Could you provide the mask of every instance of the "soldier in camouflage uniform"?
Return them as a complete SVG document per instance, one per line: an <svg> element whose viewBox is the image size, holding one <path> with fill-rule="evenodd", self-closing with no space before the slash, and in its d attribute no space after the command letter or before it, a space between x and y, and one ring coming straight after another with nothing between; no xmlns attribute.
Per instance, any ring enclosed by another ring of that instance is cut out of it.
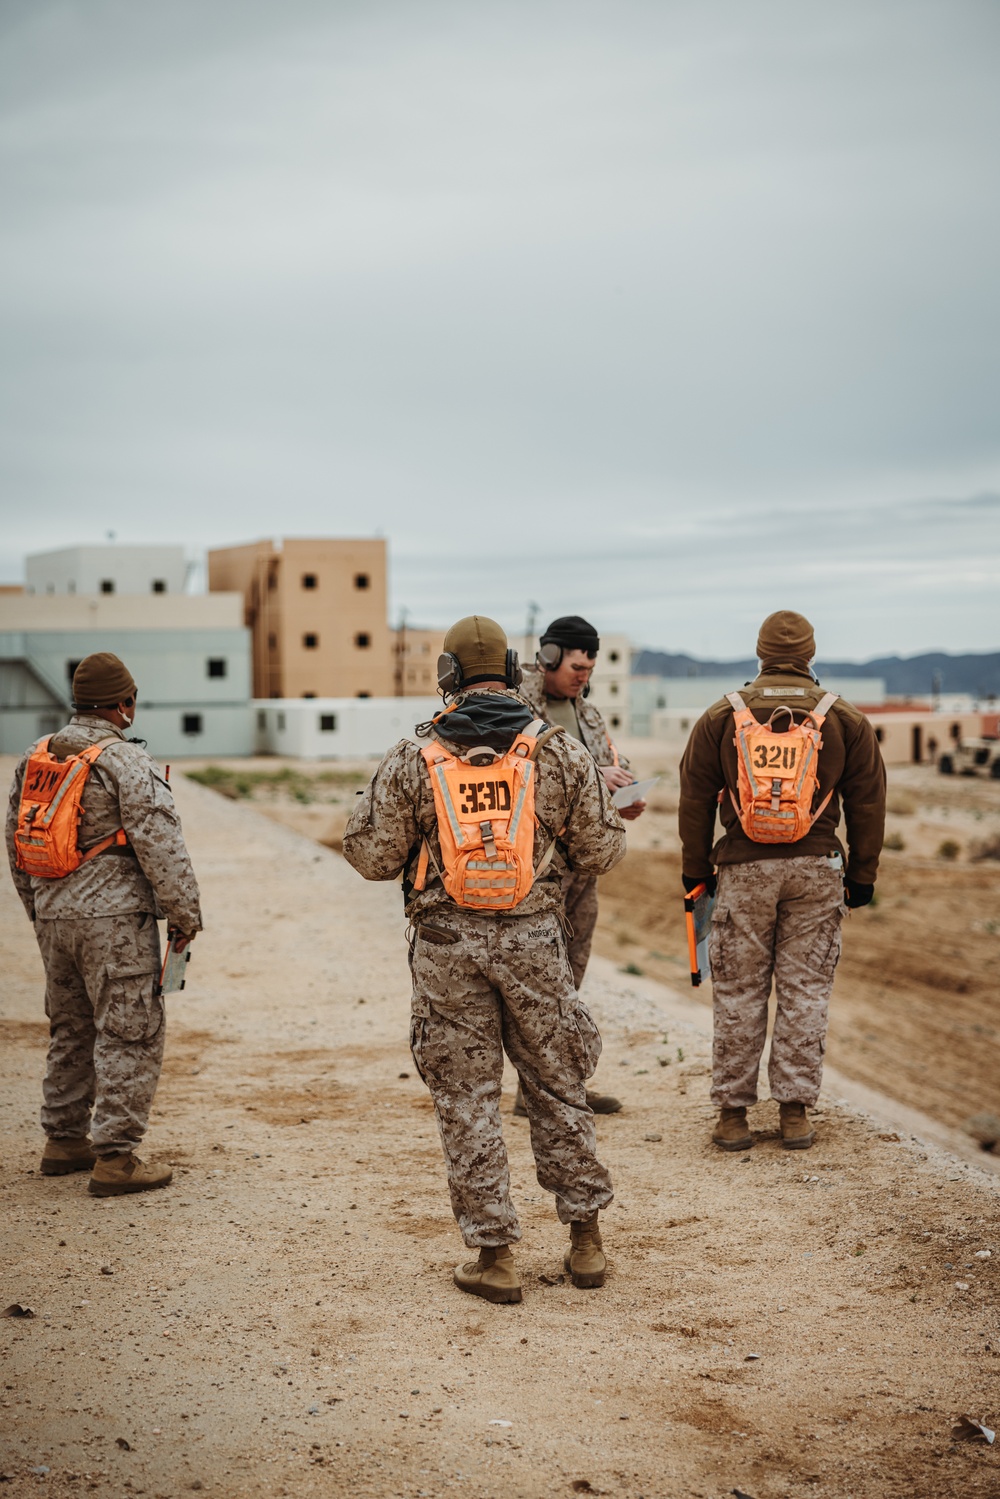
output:
<svg viewBox="0 0 1000 1499"><path fill-rule="evenodd" d="M777 1008L769 1062L769 1090L778 1103L783 1147L808 1149L815 1135L805 1110L815 1104L820 1088L830 992L841 947L843 909L861 907L872 900L884 830L885 770L873 728L860 711L838 697L823 723L817 797L832 796L805 836L789 843L759 843L748 838L736 812L738 777L733 706L725 697L708 709L695 725L681 763L679 821L683 852L683 882L688 891L704 881L716 894L709 948L713 993L713 1100L722 1110L712 1138L722 1150L744 1150L754 1143L747 1124L747 1107L757 1102L758 1071L766 1036L768 1001L774 979ZM756 721L765 723L779 703L809 711L825 696L809 667L816 650L812 627L800 614L781 610L763 622L757 644L761 673L740 692ZM848 854L835 834L843 806ZM717 810L724 832L713 848Z"/></svg>
<svg viewBox="0 0 1000 1499"><path fill-rule="evenodd" d="M535 667L527 669L519 692L541 718L561 726L589 750L610 793L634 782L626 757L620 756L609 734L600 710L588 700L589 685L601 643L596 628L580 617L572 616L555 619L541 635ZM597 877L574 870L564 879L563 894L567 928L568 954L577 988L581 986L588 963L598 914ZM617 1098L588 1091L588 1105L599 1114L616 1113L622 1106ZM635 802L619 812L624 820L634 820L645 810L645 802ZM513 1106L515 1114L524 1114L520 1090Z"/></svg>
<svg viewBox="0 0 1000 1499"><path fill-rule="evenodd" d="M88 1190L102 1197L167 1185L172 1172L140 1161L134 1151L145 1132L163 1057L165 1026L163 1000L154 994L160 971L159 916L178 932L178 948L201 929L199 893L169 786L144 748L124 735L134 720L136 689L128 669L111 653L99 653L82 660L73 678L75 711L70 723L51 738L48 751L61 760L107 738L114 740L93 764L83 791L78 844L83 851L123 828L128 843L107 849L61 879L32 877L17 868L14 840L28 751L16 767L6 824L8 854L15 885L36 933L46 973L45 1003L51 1035L40 1120L47 1139L41 1163L42 1174L52 1175L93 1168Z"/></svg>
<svg viewBox="0 0 1000 1499"><path fill-rule="evenodd" d="M410 958L413 983L411 1043L416 1064L433 1097L446 1162L453 1209L466 1245L480 1250L478 1261L457 1267L454 1278L461 1289L495 1302L520 1301L521 1291L509 1246L520 1238L499 1114L504 1050L522 1079L539 1184L555 1195L558 1218L571 1226L570 1272L576 1286L603 1285L605 1263L596 1219L613 1195L609 1173L597 1158L593 1116L586 1103L585 1080L594 1070L601 1048L599 1033L576 991L562 927L562 883L574 869L595 876L611 868L624 854L624 828L588 753L566 734L557 733L541 746L536 760L534 862L540 872L528 894L513 909L488 914L459 907L434 875L422 890L415 887L421 847L428 842L431 870L442 867L435 806L428 768L418 745L405 739L387 753L347 825L343 855L366 879L403 879L405 908L413 929ZM461 671L459 707L430 732L455 754L483 744L502 754L535 716L511 685L520 677L502 631L493 621L473 616L454 625L444 642Z"/></svg>

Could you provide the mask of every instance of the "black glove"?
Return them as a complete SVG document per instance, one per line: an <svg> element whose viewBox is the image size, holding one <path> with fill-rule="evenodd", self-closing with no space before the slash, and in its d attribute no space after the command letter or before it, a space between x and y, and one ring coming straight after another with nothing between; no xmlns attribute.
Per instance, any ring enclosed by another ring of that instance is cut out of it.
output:
<svg viewBox="0 0 1000 1499"><path fill-rule="evenodd" d="M865 906L873 900L875 888L874 884L864 884L846 878L845 883L845 904L850 910Z"/></svg>
<svg viewBox="0 0 1000 1499"><path fill-rule="evenodd" d="M690 877L682 874L681 878L685 891L689 893L703 883L710 898L715 896L717 887L717 877L715 873L702 877Z"/></svg>

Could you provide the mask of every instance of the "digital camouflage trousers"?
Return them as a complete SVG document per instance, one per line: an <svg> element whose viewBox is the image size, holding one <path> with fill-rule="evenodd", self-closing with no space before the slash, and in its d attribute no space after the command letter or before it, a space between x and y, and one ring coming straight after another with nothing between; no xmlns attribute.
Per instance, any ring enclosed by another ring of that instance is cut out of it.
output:
<svg viewBox="0 0 1000 1499"><path fill-rule="evenodd" d="M152 915L135 913L117 916L36 921L36 933L46 973L45 1008L49 1020L50 1036L41 1115L42 1128L50 1138L84 1137L90 1127L96 1154L103 1156L132 1151L144 1135L162 1063L166 1022L162 1002L152 994L159 977L160 949L158 928Z"/></svg>
<svg viewBox="0 0 1000 1499"><path fill-rule="evenodd" d="M455 910L429 918L417 930L411 950L413 985L411 1045L415 1063L433 1098L444 1152L453 1211L467 1246L494 1247L519 1240L520 1228L511 1198L508 1160L501 1127L500 1104L504 1050L520 1076L539 1185L555 1195L558 1216L563 1223L581 1220L613 1199L610 1174L597 1158L594 1118L586 1103L585 1081L593 1072L602 1048L597 1028L577 995L558 915L508 917L471 915Z"/></svg>
<svg viewBox="0 0 1000 1499"><path fill-rule="evenodd" d="M757 1101L758 1071L766 1037L769 995L774 982L777 1006L767 1073L771 1095L776 1101L815 1104L820 1088L826 1037L829 998L840 953L844 895L842 862L839 855L764 859L720 867L709 945L713 995L713 1102L722 1107L750 1106Z"/></svg>

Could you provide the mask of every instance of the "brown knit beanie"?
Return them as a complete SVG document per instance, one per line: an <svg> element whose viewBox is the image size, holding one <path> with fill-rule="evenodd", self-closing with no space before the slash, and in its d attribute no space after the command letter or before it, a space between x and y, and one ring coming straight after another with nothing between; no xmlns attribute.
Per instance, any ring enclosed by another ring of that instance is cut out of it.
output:
<svg viewBox="0 0 1000 1499"><path fill-rule="evenodd" d="M461 665L465 682L488 679L506 680L506 667L507 639L504 631L495 621L483 616L470 616L460 620L449 629L444 640L444 651L455 656Z"/></svg>
<svg viewBox="0 0 1000 1499"><path fill-rule="evenodd" d="M762 664L775 663L807 666L816 654L816 648L813 627L805 617L793 611L781 610L769 615L761 625L755 653Z"/></svg>
<svg viewBox="0 0 1000 1499"><path fill-rule="evenodd" d="M90 655L83 659L77 667L73 677L72 688L74 704L80 710L91 708L112 708L136 694L136 685L129 671L118 657L111 653L103 652Z"/></svg>

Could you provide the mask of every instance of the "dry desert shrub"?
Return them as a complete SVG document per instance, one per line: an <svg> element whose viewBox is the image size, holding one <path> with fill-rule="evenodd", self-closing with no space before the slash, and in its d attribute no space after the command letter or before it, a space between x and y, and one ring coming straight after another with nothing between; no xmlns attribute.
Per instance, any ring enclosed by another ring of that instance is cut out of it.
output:
<svg viewBox="0 0 1000 1499"><path fill-rule="evenodd" d="M960 846L954 839L946 839L940 845L937 852L939 858L948 861L954 861L958 856L961 850Z"/></svg>
<svg viewBox="0 0 1000 1499"><path fill-rule="evenodd" d="M903 851L905 848L905 842L902 836L899 832L892 832L887 834L884 840L883 846L886 850L895 851Z"/></svg>
<svg viewBox="0 0 1000 1499"><path fill-rule="evenodd" d="M912 815L917 809L918 803L913 794L903 789L894 790L890 789L887 794L886 809L888 813L903 816Z"/></svg>
<svg viewBox="0 0 1000 1499"><path fill-rule="evenodd" d="M974 843L970 849L969 854L970 860L976 862L987 860L1000 860L1000 832L984 840Z"/></svg>

